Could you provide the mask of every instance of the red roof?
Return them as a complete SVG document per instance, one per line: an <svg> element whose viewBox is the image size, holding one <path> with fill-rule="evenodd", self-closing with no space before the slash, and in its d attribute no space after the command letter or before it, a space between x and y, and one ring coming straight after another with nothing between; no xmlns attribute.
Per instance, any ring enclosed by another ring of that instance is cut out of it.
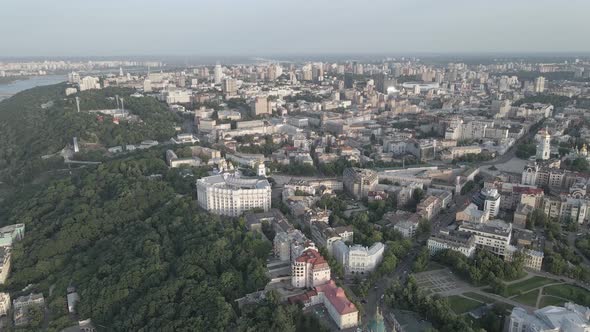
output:
<svg viewBox="0 0 590 332"><path fill-rule="evenodd" d="M297 259L296 257L296 262L304 262L312 265L313 267L321 265L327 265L327 261L321 255L317 250L313 249L306 249Z"/></svg>
<svg viewBox="0 0 590 332"><path fill-rule="evenodd" d="M326 284L314 287L317 293L324 293L324 297L325 296L340 315L344 315L358 311L355 305L351 302L347 298L343 289L339 287L337 287L334 281L330 279L330 282Z"/></svg>
<svg viewBox="0 0 590 332"><path fill-rule="evenodd" d="M526 187L516 186L514 187L513 188L513 192L521 194L543 194L544 192L542 188L534 188Z"/></svg>
<svg viewBox="0 0 590 332"><path fill-rule="evenodd" d="M287 299L290 304L303 303L310 301L311 297L316 296L318 293L314 290L310 290L302 294L292 296Z"/></svg>

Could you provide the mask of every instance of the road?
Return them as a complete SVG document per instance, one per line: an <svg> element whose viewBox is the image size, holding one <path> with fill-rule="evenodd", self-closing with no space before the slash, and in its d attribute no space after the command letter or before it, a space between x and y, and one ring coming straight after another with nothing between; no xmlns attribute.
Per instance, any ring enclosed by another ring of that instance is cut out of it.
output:
<svg viewBox="0 0 590 332"><path fill-rule="evenodd" d="M383 305L382 298L385 292L393 280L399 280L403 285L411 271L413 263L426 241L427 240L423 239L414 243L414 245L403 259L399 261L397 267L392 275L385 276L376 282L374 287L370 291L365 299L367 303L364 305L365 317L363 317L363 325L366 325L374 315L378 304L382 312L383 316L389 315L391 311L389 307ZM455 221L456 212L468 205L471 197L478 190L474 190L464 195L458 195L454 197L454 202L445 212L440 214L432 220L432 233L437 232ZM387 319L385 321L391 331L393 328Z"/></svg>

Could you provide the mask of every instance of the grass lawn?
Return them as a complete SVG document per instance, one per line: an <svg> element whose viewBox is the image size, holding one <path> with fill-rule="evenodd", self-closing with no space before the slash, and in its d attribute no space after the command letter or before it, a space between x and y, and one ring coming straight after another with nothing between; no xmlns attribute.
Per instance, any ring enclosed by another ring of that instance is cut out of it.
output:
<svg viewBox="0 0 590 332"><path fill-rule="evenodd" d="M517 296L511 299L516 301L532 307L536 307L536 304L537 298L539 294L539 290L534 290Z"/></svg>
<svg viewBox="0 0 590 332"><path fill-rule="evenodd" d="M461 294L464 296L480 301L484 303L493 303L497 301L493 299L481 294L472 292L468 292Z"/></svg>
<svg viewBox="0 0 590 332"><path fill-rule="evenodd" d="M578 304L586 306L590 305L590 292L580 287L573 285L565 284L560 285L555 285L544 288L544 294L553 296L558 297L572 301Z"/></svg>
<svg viewBox="0 0 590 332"><path fill-rule="evenodd" d="M538 276L533 277L513 284L507 285L507 295L512 296L517 294L526 292L544 285L556 282L559 282L556 280Z"/></svg>
<svg viewBox="0 0 590 332"><path fill-rule="evenodd" d="M547 306L552 306L550 305L557 306L563 306L563 305L566 301L563 299L556 297L552 296L548 296L544 295L545 296L542 296L539 307L541 308Z"/></svg>
<svg viewBox="0 0 590 332"><path fill-rule="evenodd" d="M457 314L461 314L469 311L478 307L482 305L481 302L470 299L457 295L446 297L453 311Z"/></svg>

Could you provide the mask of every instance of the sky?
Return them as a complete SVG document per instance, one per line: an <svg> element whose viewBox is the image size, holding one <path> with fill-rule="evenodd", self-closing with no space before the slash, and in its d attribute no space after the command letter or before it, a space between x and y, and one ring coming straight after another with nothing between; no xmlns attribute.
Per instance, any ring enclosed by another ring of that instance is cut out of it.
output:
<svg viewBox="0 0 590 332"><path fill-rule="evenodd" d="M306 0L0 0L0 57L25 56L217 55L346 54L474 53L546 53L590 52L590 0L582 0Z"/></svg>

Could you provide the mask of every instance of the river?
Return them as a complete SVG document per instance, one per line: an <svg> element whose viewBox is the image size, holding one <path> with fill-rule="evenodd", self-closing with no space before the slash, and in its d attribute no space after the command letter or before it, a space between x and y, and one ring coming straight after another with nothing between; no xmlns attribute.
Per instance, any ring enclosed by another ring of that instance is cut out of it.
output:
<svg viewBox="0 0 590 332"><path fill-rule="evenodd" d="M18 80L7 84L0 84L0 100L7 98L19 92L38 86L50 85L59 83L67 80L67 75L46 75L44 76L34 76L22 80Z"/></svg>

